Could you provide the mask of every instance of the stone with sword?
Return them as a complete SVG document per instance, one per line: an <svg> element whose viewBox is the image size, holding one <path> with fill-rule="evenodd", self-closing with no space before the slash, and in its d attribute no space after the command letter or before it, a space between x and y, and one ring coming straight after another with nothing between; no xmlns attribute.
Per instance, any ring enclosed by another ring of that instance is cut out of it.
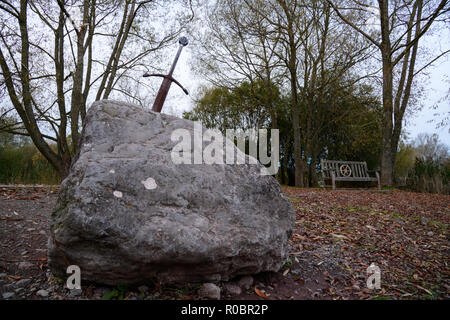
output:
<svg viewBox="0 0 450 320"><path fill-rule="evenodd" d="M188 95L188 91L175 79L172 76L179 57L184 46L188 45L188 40L186 37L182 37L178 40L180 45L176 55L169 72L167 75L159 74L154 74L145 73L142 77L148 77L155 76L164 78L157 95L152 108L152 111L157 112L161 112L164 103L171 85L173 81L184 91L186 95Z"/></svg>

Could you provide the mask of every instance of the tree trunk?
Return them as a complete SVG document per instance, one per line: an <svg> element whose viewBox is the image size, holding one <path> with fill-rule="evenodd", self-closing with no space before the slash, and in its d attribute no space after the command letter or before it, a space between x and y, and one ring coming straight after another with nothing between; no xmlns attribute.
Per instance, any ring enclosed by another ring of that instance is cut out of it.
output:
<svg viewBox="0 0 450 320"><path fill-rule="evenodd" d="M297 107L293 106L292 117L293 124L294 144L294 152L293 157L294 155L295 169L295 186L299 187L303 187L304 183L303 178L304 180L303 171L304 171L302 158L301 155L301 139L299 119L300 115L299 111Z"/></svg>
<svg viewBox="0 0 450 320"><path fill-rule="evenodd" d="M393 182L392 147L392 138L393 122L392 118L393 112L393 76L390 38L388 0L379 0L380 11L381 33L382 38L381 47L382 61L383 83L383 117L382 140L381 171L381 181L382 185L391 186Z"/></svg>
<svg viewBox="0 0 450 320"><path fill-rule="evenodd" d="M389 63L383 57L383 117L382 140L381 170L381 181L382 185L392 186L392 178L393 174L392 155L392 131L393 127L392 118L392 110L393 106L392 95L392 71Z"/></svg>

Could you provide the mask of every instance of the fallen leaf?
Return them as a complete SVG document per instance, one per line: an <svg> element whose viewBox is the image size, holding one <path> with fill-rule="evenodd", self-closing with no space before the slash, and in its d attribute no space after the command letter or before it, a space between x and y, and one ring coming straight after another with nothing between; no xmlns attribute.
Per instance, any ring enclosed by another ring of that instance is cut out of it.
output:
<svg viewBox="0 0 450 320"><path fill-rule="evenodd" d="M432 292L425 288L419 285L414 284L416 287L424 291L430 295L433 295Z"/></svg>
<svg viewBox="0 0 450 320"><path fill-rule="evenodd" d="M37 261L47 261L47 257L42 257L38 258L32 259L30 260Z"/></svg>
<svg viewBox="0 0 450 320"><path fill-rule="evenodd" d="M254 289L256 294L260 297L264 299L268 299L268 297L260 290L255 286Z"/></svg>
<svg viewBox="0 0 450 320"><path fill-rule="evenodd" d="M331 235L339 239L348 239L346 236L332 233Z"/></svg>

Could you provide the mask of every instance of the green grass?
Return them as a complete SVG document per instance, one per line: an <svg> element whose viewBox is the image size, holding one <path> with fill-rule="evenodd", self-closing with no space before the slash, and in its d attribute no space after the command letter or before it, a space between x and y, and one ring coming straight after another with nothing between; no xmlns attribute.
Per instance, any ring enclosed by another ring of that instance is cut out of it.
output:
<svg viewBox="0 0 450 320"><path fill-rule="evenodd" d="M115 299L119 300L123 300L124 298L124 296L128 288L126 285L119 284L116 288L106 293L102 296L102 300L111 300L115 298Z"/></svg>

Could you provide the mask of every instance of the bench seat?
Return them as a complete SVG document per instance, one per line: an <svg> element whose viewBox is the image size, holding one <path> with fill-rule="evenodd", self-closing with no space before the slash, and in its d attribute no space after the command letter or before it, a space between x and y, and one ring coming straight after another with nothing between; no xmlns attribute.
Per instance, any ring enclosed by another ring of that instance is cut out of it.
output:
<svg viewBox="0 0 450 320"><path fill-rule="evenodd" d="M350 161L331 160L327 160L321 159L321 165L323 185L324 189L327 181L331 181L332 190L336 189L335 181L342 181L351 182L355 181L368 182L377 182L378 186L378 190L381 190L380 180L380 176L378 171L372 171L368 170L366 162ZM369 173L374 173L376 176L370 176Z"/></svg>

